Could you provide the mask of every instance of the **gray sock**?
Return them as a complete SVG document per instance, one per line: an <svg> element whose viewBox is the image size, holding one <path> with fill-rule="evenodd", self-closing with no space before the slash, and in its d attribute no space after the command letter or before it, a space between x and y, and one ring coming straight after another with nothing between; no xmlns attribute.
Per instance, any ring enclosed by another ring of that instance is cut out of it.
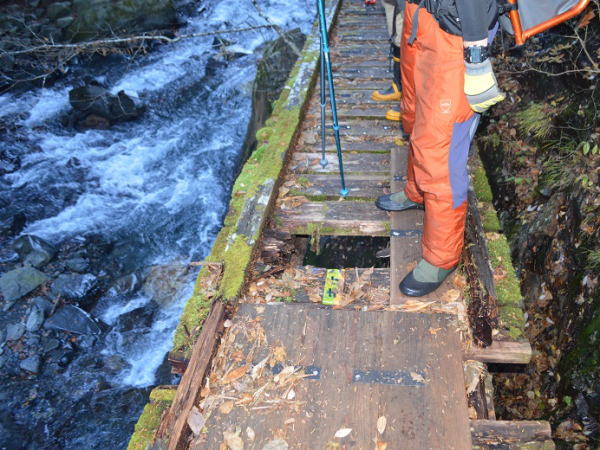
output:
<svg viewBox="0 0 600 450"><path fill-rule="evenodd" d="M448 269L443 269L435 266L429 263L425 260L421 259L413 271L413 275L415 279L420 282L437 283L442 281L454 268Z"/></svg>

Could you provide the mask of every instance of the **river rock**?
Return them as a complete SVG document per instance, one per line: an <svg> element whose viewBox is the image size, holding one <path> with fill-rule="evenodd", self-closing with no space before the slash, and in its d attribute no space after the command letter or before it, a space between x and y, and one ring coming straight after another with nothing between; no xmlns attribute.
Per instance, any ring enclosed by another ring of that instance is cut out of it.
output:
<svg viewBox="0 0 600 450"><path fill-rule="evenodd" d="M89 262L86 258L79 256L75 257L65 261L65 266L70 270L74 272L83 273L89 268Z"/></svg>
<svg viewBox="0 0 600 450"><path fill-rule="evenodd" d="M14 341L19 339L24 335L25 331L25 327L22 323L18 323L16 324L12 324L7 327L6 332L6 340L9 341Z"/></svg>
<svg viewBox="0 0 600 450"><path fill-rule="evenodd" d="M27 331L32 332L39 330L44 320L44 311L34 304L31 309L27 319L26 326Z"/></svg>
<svg viewBox="0 0 600 450"><path fill-rule="evenodd" d="M51 244L39 237L32 235L25 235L20 237L13 243L13 247L24 263L38 268L48 263L53 258L56 253L56 248Z"/></svg>
<svg viewBox="0 0 600 450"><path fill-rule="evenodd" d="M31 301L33 305L39 309L44 313L44 317L46 317L52 311L53 307L53 303L46 299L42 297L34 297Z"/></svg>
<svg viewBox="0 0 600 450"><path fill-rule="evenodd" d="M137 118L144 109L139 106L134 98L121 91L114 95L110 93L107 89L97 84L89 83L84 86L72 89L69 93L69 100L72 107L81 114L81 118L77 120L78 126L83 127L85 120L88 116L93 116L106 119L111 124L127 121Z"/></svg>
<svg viewBox="0 0 600 450"><path fill-rule="evenodd" d="M27 267L18 268L5 273L0 278L0 290L6 302L12 302L31 292L48 280L48 277L43 273L33 267L25 266Z"/></svg>
<svg viewBox="0 0 600 450"><path fill-rule="evenodd" d="M101 330L91 316L81 309L73 305L65 305L49 318L44 322L44 327L48 329L60 330L78 334L99 334Z"/></svg>
<svg viewBox="0 0 600 450"><path fill-rule="evenodd" d="M150 298L160 306L164 308L168 306L173 302L177 300L182 293L182 290L187 287L190 276L192 272L189 266L184 264L174 264L170 265L158 265L150 268L142 289L143 294Z"/></svg>
<svg viewBox="0 0 600 450"><path fill-rule="evenodd" d="M41 365L41 359L39 355L33 355L21 361L19 367L24 370L28 372L34 373L38 373Z"/></svg>
<svg viewBox="0 0 600 450"><path fill-rule="evenodd" d="M118 278L108 290L107 292L107 296L112 297L130 296L140 289L142 285L142 278L139 273L132 273L119 278Z"/></svg>
<svg viewBox="0 0 600 450"><path fill-rule="evenodd" d="M52 284L51 289L54 294L63 298L75 300L81 299L89 295L94 293L98 283L97 277L91 274L61 274Z"/></svg>

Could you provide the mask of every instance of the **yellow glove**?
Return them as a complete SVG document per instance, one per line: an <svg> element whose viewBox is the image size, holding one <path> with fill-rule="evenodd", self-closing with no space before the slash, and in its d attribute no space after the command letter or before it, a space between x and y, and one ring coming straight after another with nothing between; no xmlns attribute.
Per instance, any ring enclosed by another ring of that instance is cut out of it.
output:
<svg viewBox="0 0 600 450"><path fill-rule="evenodd" d="M466 67L464 89L468 101L471 107L475 112L482 113L492 106L506 98L505 94L499 89L490 60L488 59L480 63L473 63L465 62Z"/></svg>

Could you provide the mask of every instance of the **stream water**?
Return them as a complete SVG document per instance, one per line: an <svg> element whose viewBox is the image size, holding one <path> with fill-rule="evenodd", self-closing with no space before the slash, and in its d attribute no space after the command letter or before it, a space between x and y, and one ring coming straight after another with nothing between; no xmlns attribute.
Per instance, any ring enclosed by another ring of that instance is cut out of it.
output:
<svg viewBox="0 0 600 450"><path fill-rule="evenodd" d="M1 150L21 162L18 170L0 175L0 221L18 223L18 234L0 240L0 273L20 265L11 249L14 238L29 233L49 241L59 249L55 262L42 269L51 278L70 271L64 261L75 253L84 256L85 268L77 270L94 277L99 287L94 303L86 308L100 323L103 332L97 336L79 336L47 330L26 334L15 344L1 346L0 383L0 448L124 448L152 385L174 382L164 361L179 316L192 288L195 273L185 269L187 261L200 260L207 254L225 215L231 187L238 170L251 108L251 90L261 46L277 35L265 29L223 36L237 56L229 60L219 59L212 37L186 39L134 58L114 57L72 68L72 72L51 87L0 95ZM113 93L123 90L140 99L147 109L139 119L104 130L77 131L64 125L63 115L69 110L68 91L86 74L107 85ZM179 32L186 34L256 25L265 23L249 1L216 1L204 3ZM300 28L307 33L315 14L305 0L263 0L258 2L270 20L285 29ZM138 286L149 273L169 284L173 294L166 303L152 300L147 290L118 289L125 279ZM42 361L39 375L25 376L16 358L38 353ZM3 328L22 319L25 310L16 305L0 319ZM52 292L46 292L46 299L53 302Z"/></svg>

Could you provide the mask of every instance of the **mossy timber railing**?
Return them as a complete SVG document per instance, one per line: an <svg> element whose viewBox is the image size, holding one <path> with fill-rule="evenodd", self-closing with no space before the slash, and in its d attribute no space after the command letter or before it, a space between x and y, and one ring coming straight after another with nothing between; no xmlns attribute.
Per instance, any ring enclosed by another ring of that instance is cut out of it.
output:
<svg viewBox="0 0 600 450"><path fill-rule="evenodd" d="M162 448L184 448L190 431L187 421L188 415L195 404L223 328L227 305L235 305L246 284L249 270L256 256L264 227L269 218L277 224L280 214L274 211L279 188L285 180L285 169L299 162L293 151L302 132L301 126L311 114L309 102L318 76L319 42L315 23L288 81L265 126L257 132L258 147L245 164L233 187L229 209L222 228L198 277L193 294L186 305L175 334L173 348L169 356L174 372L183 373L180 386L159 386L153 390L129 444L129 449ZM528 364L532 350L523 337L525 323L518 280L512 266L506 238L501 234L485 172L476 155L470 162L472 177L465 263L474 270L466 274L470 288L464 292L465 297L476 295L479 302L471 300L469 307L485 313L489 328L495 334L478 339L486 346L469 346L463 355L467 385L475 386L469 394L469 403L473 398L478 420L471 420L471 432L474 448L487 448L498 443L509 443L512 448L553 448L548 424L544 422L508 422L495 420L491 375L485 370L470 371L469 361L485 363ZM370 235L389 235L391 225L384 219L362 230L311 223L301 224L288 232L312 236L357 234ZM340 9L362 8L362 0L329 0L326 5L330 33L335 26ZM368 169L370 163L375 167L383 160L379 149L369 153L355 153L350 142L350 163ZM291 195L308 195L312 201L335 207L325 185L323 194L309 189L291 190ZM379 119L380 112L370 108L366 107L347 110L348 117ZM361 186L355 199L350 193L350 202L366 204L372 193L364 194ZM382 176L373 170L374 176L358 174L353 180L359 184ZM306 175L312 184L319 175ZM379 19L383 28L383 19L379 10ZM299 184L305 186L310 184L301 180ZM366 39L376 40L370 34Z"/></svg>

